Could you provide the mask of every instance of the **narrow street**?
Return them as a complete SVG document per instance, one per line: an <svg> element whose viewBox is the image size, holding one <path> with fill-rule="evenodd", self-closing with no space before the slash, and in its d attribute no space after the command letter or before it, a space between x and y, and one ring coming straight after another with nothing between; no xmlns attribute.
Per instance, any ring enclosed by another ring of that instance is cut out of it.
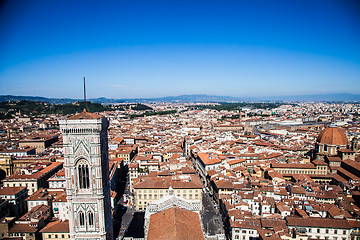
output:
<svg viewBox="0 0 360 240"><path fill-rule="evenodd" d="M125 237L142 238L144 237L144 229L143 231L144 223L144 212L136 212L133 203L131 194L128 188L129 184L127 173L127 168L124 173L126 175L122 177L120 191L121 197L118 202L118 210L114 217L114 227L117 231L115 234L116 238L120 240ZM125 204L124 199L128 200ZM131 205L129 204L131 201Z"/></svg>
<svg viewBox="0 0 360 240"><path fill-rule="evenodd" d="M203 209L201 213L202 220L204 229L205 229L205 233L209 235L213 235L221 233L224 233L223 226L219 212L218 208L215 205L212 198L210 197L208 193L203 193L203 199L202 203L203 205Z"/></svg>

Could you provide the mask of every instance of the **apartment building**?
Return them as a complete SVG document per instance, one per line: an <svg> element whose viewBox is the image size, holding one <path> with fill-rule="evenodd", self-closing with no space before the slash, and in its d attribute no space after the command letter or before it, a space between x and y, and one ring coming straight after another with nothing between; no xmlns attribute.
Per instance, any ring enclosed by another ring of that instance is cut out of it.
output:
<svg viewBox="0 0 360 240"><path fill-rule="evenodd" d="M175 195L189 201L197 201L202 200L202 185L198 176L192 175L175 175L177 176L161 177L147 177L141 178L138 183L134 183L135 203L137 211L145 211L148 202L159 201L161 198L169 193L169 189L171 186Z"/></svg>

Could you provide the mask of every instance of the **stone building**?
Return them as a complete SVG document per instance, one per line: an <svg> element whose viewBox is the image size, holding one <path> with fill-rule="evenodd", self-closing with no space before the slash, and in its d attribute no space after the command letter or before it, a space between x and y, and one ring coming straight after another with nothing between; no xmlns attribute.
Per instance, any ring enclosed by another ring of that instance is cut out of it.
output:
<svg viewBox="0 0 360 240"><path fill-rule="evenodd" d="M65 164L65 171L67 198L69 206L69 231L71 239L113 239L111 203L110 198L109 168L108 147L108 129L109 123L107 119L96 114L90 113L85 110L83 112L70 117L68 119L59 121L60 127L63 134L63 141Z"/></svg>

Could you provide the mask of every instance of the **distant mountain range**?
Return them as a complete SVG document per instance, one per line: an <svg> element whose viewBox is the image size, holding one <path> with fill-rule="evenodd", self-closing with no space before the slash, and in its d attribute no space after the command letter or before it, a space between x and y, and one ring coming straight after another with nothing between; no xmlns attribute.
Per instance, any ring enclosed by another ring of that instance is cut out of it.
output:
<svg viewBox="0 0 360 240"><path fill-rule="evenodd" d="M342 102L349 102L360 101L360 94L338 93L340 94L319 94L305 95L283 96L275 96L253 97L240 97L222 96L199 94L190 95L170 96L158 98L145 98L123 99L115 99L100 97L102 98L93 98L87 100L96 103L112 104L113 103L130 103L163 102L234 102L262 102L266 101L281 102L294 102L298 101L305 102L319 101ZM51 98L32 96L22 96L4 95L0 95L0 102L7 101L18 101L23 100L43 102L59 104L70 103L78 101L84 101L81 99L59 98Z"/></svg>

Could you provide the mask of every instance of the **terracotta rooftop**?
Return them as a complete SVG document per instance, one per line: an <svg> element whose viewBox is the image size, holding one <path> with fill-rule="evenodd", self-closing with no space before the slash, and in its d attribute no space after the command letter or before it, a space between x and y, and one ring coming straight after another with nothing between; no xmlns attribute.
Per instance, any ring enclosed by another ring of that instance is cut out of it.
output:
<svg viewBox="0 0 360 240"><path fill-rule="evenodd" d="M200 158L205 165L210 165L214 164L221 163L221 160L217 158L210 158L209 154L205 153L198 153L199 158Z"/></svg>
<svg viewBox="0 0 360 240"><path fill-rule="evenodd" d="M25 214L20 218L19 217L19 221L27 221L32 218L34 219L38 219L38 220L44 217L47 212L50 211L51 207L43 204L33 207L29 212L28 212Z"/></svg>
<svg viewBox="0 0 360 240"><path fill-rule="evenodd" d="M37 228L34 226L30 226L29 224L25 223L18 223L13 226L13 227L9 229L9 233L33 233L37 232Z"/></svg>
<svg viewBox="0 0 360 240"><path fill-rule="evenodd" d="M333 127L327 127L320 132L317 139L317 142L329 145L347 145L348 141L346 136L344 132L341 128Z"/></svg>
<svg viewBox="0 0 360 240"><path fill-rule="evenodd" d="M102 117L94 113L91 113L87 112L84 108L84 111L82 112L72 116L68 118L68 120L72 120L89 119L98 119Z"/></svg>
<svg viewBox="0 0 360 240"><path fill-rule="evenodd" d="M289 164L283 163L273 163L271 164L272 168L284 168L301 169L316 169L315 165L314 165L310 163L305 164L295 163L287 163Z"/></svg>
<svg viewBox="0 0 360 240"><path fill-rule="evenodd" d="M14 195L20 192L26 188L27 187L3 187L5 188L1 188L0 191L0 195Z"/></svg>
<svg viewBox="0 0 360 240"><path fill-rule="evenodd" d="M347 220L339 219L335 219L315 218L308 218L304 219L304 218L291 217L287 217L287 222L288 226L308 227L327 228L349 229L351 229L351 226Z"/></svg>
<svg viewBox="0 0 360 240"><path fill-rule="evenodd" d="M150 219L148 235L147 239L150 240L154 239L159 240L179 240L192 239L196 240L205 239L202 230L199 217L197 213L187 210L175 207L151 215Z"/></svg>
<svg viewBox="0 0 360 240"><path fill-rule="evenodd" d="M149 189L153 188L160 189L168 189L170 186L175 189L201 189L202 185L200 180L198 176L194 175L186 175L189 177L186 179L182 180L175 178L171 176L167 177L148 177L141 179L141 181L136 183L134 180L134 188L137 189Z"/></svg>
<svg viewBox="0 0 360 240"><path fill-rule="evenodd" d="M52 222L51 222L46 225L40 232L45 233L69 233L69 221L67 220L65 221L57 220Z"/></svg>

